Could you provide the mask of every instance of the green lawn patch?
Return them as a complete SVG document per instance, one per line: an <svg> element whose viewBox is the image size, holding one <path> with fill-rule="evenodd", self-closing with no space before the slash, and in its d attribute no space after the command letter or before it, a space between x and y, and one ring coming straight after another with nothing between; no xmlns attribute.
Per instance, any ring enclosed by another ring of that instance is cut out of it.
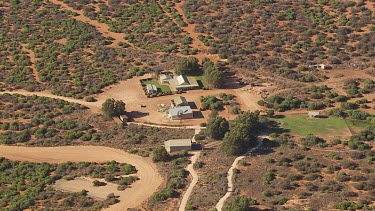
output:
<svg viewBox="0 0 375 211"><path fill-rule="evenodd" d="M154 79L152 80L148 80L143 82L144 84L148 84L155 85L157 87L158 91L163 93L167 93L171 92L171 91L168 85L163 85L159 83L160 82Z"/></svg>
<svg viewBox="0 0 375 211"><path fill-rule="evenodd" d="M287 115L274 120L280 122L283 129L290 132L290 134L295 135L305 136L309 134L320 135L336 135L340 136L345 134L348 127L362 129L369 125L364 121L356 120L347 120L346 124L344 119L336 117L320 118L311 118L306 114L300 114L296 115Z"/></svg>
<svg viewBox="0 0 375 211"><path fill-rule="evenodd" d="M349 127L356 133L360 132L361 131L365 128L372 125L370 124L372 123L363 120L351 119L346 119L346 122Z"/></svg>
<svg viewBox="0 0 375 211"><path fill-rule="evenodd" d="M203 76L195 76L195 78L197 82L201 88L208 88L208 86L206 82L204 81Z"/></svg>

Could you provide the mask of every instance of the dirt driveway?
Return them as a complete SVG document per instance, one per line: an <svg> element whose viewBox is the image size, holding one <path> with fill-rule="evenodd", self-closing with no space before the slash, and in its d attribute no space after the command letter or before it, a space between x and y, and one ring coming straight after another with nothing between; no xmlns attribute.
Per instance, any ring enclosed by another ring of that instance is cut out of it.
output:
<svg viewBox="0 0 375 211"><path fill-rule="evenodd" d="M138 171L136 175L141 179L131 185L133 186L119 193L120 197L120 203L111 206L106 210L125 210L139 206L142 202L146 200L155 192L162 182L162 178L158 172L156 167L150 159L143 158L139 156L127 153L120 150L107 147L91 146L75 146L53 147L30 147L8 146L0 145L0 156L13 160L36 162L61 163L69 161L74 162L79 162L83 161L92 162L104 162L114 160L121 163L128 163L134 165Z"/></svg>

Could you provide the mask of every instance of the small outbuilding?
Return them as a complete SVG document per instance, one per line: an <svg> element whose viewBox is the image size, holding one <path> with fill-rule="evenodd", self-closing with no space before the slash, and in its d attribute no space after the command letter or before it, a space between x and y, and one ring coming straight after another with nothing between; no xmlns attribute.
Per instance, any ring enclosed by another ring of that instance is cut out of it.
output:
<svg viewBox="0 0 375 211"><path fill-rule="evenodd" d="M128 122L129 118L127 115L121 115L120 114L119 119L124 123Z"/></svg>
<svg viewBox="0 0 375 211"><path fill-rule="evenodd" d="M179 107L173 108L168 110L168 118L172 120L193 119L193 112L190 106L181 106L183 107Z"/></svg>
<svg viewBox="0 0 375 211"><path fill-rule="evenodd" d="M320 116L320 112L316 111L309 111L308 114L310 118L319 118Z"/></svg>
<svg viewBox="0 0 375 211"><path fill-rule="evenodd" d="M176 152L180 151L185 150L189 151L192 150L192 143L191 139L174 139L166 141L164 143L165 148L169 153Z"/></svg>
<svg viewBox="0 0 375 211"><path fill-rule="evenodd" d="M154 85L150 84L146 84L146 90L148 94L155 94L159 91L157 91L157 87Z"/></svg>

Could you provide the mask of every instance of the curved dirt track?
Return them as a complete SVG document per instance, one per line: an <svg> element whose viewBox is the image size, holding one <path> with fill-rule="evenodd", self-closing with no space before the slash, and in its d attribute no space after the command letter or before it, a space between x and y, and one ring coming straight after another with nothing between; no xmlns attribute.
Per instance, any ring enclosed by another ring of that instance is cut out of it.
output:
<svg viewBox="0 0 375 211"><path fill-rule="evenodd" d="M83 161L92 162L104 162L114 160L118 162L131 164L135 166L138 171L137 176L141 179L134 183L131 188L129 188L121 192L118 204L113 205L105 210L125 210L139 206L142 202L146 200L155 192L162 182L162 178L158 172L156 166L149 160L136 155L130 154L120 150L107 147L93 146L75 146L53 147L31 147L9 146L0 145L0 156L13 160L36 162L61 163L69 161L74 162L79 162Z"/></svg>
<svg viewBox="0 0 375 211"><path fill-rule="evenodd" d="M221 211L227 199L231 196L234 191L233 184L233 169L237 168L240 160L241 160L245 158L247 154L251 153L255 150L259 148L263 143L263 137L259 137L257 141L258 144L243 155L236 158L228 171L227 176L227 181L228 179L227 186L228 186L226 194L219 200L215 207L218 210L216 211Z"/></svg>
<svg viewBox="0 0 375 211"><path fill-rule="evenodd" d="M198 181L198 175L193 166L199 157L200 153L200 151L195 151L197 152L193 152L193 155L191 159L191 164L188 165L186 169L187 169L192 176L192 180L188 188L184 194L180 203L179 210L180 211L185 211L186 206L190 196L194 188Z"/></svg>

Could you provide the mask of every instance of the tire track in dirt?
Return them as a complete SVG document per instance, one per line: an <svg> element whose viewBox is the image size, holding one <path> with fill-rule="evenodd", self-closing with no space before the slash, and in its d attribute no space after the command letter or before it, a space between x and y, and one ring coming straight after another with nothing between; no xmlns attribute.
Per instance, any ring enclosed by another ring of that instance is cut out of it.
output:
<svg viewBox="0 0 375 211"><path fill-rule="evenodd" d="M82 11L74 9L70 7L65 3L61 1L57 0L50 0L51 3L58 5L60 5L62 9L66 9L76 13L78 14L77 16L73 16L71 17L79 21L85 22L93 26L105 37L110 37L114 39L112 42L111 46L117 48L118 48L118 43L121 42L129 44L131 47L136 48L133 44L124 39L124 34L120 33L111 32L108 25L104 23L100 23L99 21L95 20L93 20L85 16L84 15Z"/></svg>
<svg viewBox="0 0 375 211"><path fill-rule="evenodd" d="M43 83L40 79L37 71L35 67L35 65L34 65L36 60L35 55L33 51L26 48L25 44L20 45L22 46L22 50L28 53L28 54L30 58L31 65L31 69L32 69L35 80L39 83Z"/></svg>
<svg viewBox="0 0 375 211"><path fill-rule="evenodd" d="M33 147L11 146L0 145L0 156L13 160L36 162L61 163L70 161L73 162L105 162L114 160L118 162L131 164L135 166L138 172L135 174L141 179L137 181L128 188L121 192L119 198L120 202L109 207L105 210L116 210L114 211L126 210L129 208L134 208L140 205L154 193L162 183L162 178L158 172L155 164L151 160L116 149L107 147L93 146L74 146L52 147Z"/></svg>

